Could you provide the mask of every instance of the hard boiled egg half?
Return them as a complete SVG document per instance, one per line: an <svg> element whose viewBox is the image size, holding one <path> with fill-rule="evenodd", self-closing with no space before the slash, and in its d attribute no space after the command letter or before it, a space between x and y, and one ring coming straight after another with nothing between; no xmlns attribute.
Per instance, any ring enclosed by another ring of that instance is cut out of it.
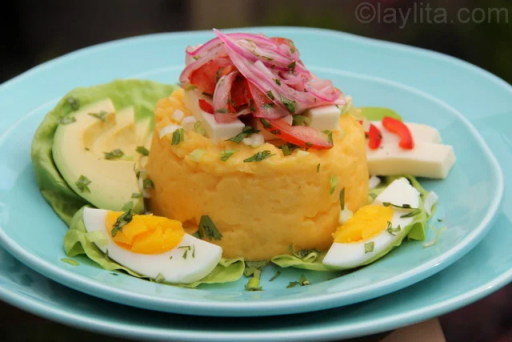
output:
<svg viewBox="0 0 512 342"><path fill-rule="evenodd" d="M102 231L106 238L106 243L95 242L99 249L114 261L136 272L154 279L163 277L165 282L172 283L191 283L202 279L214 269L222 257L222 248L215 245L186 234L180 222L161 217L149 215L133 215L132 219L120 229L113 231L116 222L123 213L97 209L85 208L83 215L85 227L88 232Z"/></svg>
<svg viewBox="0 0 512 342"><path fill-rule="evenodd" d="M356 213L337 229L334 235L334 242L323 260L324 265L337 269L348 269L364 265L382 256L394 246L396 242L403 238L406 233L406 227L410 225L414 219L414 210L419 210L420 200L420 193L409 182L406 178L400 178L395 180L376 198L372 204L360 208Z"/></svg>

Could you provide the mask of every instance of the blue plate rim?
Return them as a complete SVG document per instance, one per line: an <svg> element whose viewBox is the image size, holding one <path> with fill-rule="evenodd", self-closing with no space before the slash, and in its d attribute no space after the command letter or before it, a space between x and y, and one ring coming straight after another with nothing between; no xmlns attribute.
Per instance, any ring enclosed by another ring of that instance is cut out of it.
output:
<svg viewBox="0 0 512 342"><path fill-rule="evenodd" d="M496 216L500 201L503 195L503 175L499 164L487 145L480 135L469 121L459 112L445 103L418 89L399 83L371 76L358 74L358 76L372 78L399 86L427 97L450 109L464 123L477 139L478 142L487 153L493 165L493 170L497 179L499 188L499 194L493 202L492 209L488 212L478 230L482 234L479 239L474 240L459 249L467 249L463 254L467 253L485 234L491 226L492 219ZM324 34L342 36L372 44L383 45L388 48L393 47L430 55L449 60L452 62L454 60L474 69L495 81L504 82L508 87L508 84L495 76L481 69L470 64L439 53L407 46L395 43L383 42L368 38L360 37L345 33L328 30L303 28L283 27L256 27L251 30L266 29L288 29L296 32L301 31L307 33L315 33L317 30ZM141 39L145 40L149 38L169 39L169 32L149 35L134 37L101 44L82 49L48 62L36 67L4 84L0 85L0 91L4 90L7 86L15 83L32 74L64 59L70 59L75 58L78 54L87 53L93 50L108 48L115 48L123 44L128 44ZM22 247L11 243L8 239L3 241L6 248L11 254L21 255L20 260L32 267L32 263L37 264L31 260L29 256L17 249ZM438 271L455 261L449 261L447 256L443 262L436 262L437 258L427 264L432 264L432 269ZM0 136L0 141L3 141L10 130L14 128L29 117L30 113L22 117L6 131ZM172 35L185 35L190 34L205 33L210 31L192 31L188 32L173 33ZM229 308L233 308L233 303L228 303ZM275 306L275 300L270 303ZM4 233L0 230L0 236ZM63 272L65 276L69 272ZM204 308L203 303L199 307ZM68 285L64 282L60 282L66 285Z"/></svg>

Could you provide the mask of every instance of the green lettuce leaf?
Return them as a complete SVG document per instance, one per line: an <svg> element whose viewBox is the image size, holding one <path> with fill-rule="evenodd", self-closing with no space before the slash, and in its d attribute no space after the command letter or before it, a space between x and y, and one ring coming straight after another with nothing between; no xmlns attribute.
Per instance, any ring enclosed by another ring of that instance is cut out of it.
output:
<svg viewBox="0 0 512 342"><path fill-rule="evenodd" d="M43 196L50 204L61 219L69 226L73 216L79 209L88 203L70 188L60 174L53 161L52 154L52 145L55 132L60 118L76 110L78 106L83 106L109 97L117 109L134 106L137 120L153 117L153 110L156 103L160 98L167 96L175 89L176 85L165 85L150 81L134 80L117 80L110 83L86 88L77 88L65 95L53 110L48 113L36 132L32 144L31 156L36 180Z"/></svg>
<svg viewBox="0 0 512 342"><path fill-rule="evenodd" d="M111 259L96 246L96 243L104 243L98 234L87 233L83 219L83 207L76 212L71 221L70 228L64 238L64 248L67 255L71 257L81 255L85 255L104 269L111 271L123 271L135 277L147 280L153 280L117 263ZM194 288L202 284L207 284L233 282L241 278L245 268L245 264L243 259L222 259L213 271L201 280L190 284L168 284L189 288Z"/></svg>
<svg viewBox="0 0 512 342"><path fill-rule="evenodd" d="M299 257L295 255L285 254L276 256L271 259L273 263L283 268L291 267L296 268L315 271L333 271L321 263L327 252L312 251L303 258L299 258Z"/></svg>
<svg viewBox="0 0 512 342"><path fill-rule="evenodd" d="M360 107L357 109L361 110L360 114L370 121L380 121L386 116L394 118L399 120L402 121L402 117L392 109L381 107Z"/></svg>

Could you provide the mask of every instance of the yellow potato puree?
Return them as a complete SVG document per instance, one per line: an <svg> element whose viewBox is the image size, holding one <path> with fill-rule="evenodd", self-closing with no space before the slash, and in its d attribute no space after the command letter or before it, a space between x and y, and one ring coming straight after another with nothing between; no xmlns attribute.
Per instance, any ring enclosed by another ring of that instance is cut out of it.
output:
<svg viewBox="0 0 512 342"><path fill-rule="evenodd" d="M364 132L360 124L348 115L342 116L340 123L343 131L333 133L334 147L329 150L311 150L307 153L297 150L285 157L281 150L269 143L257 148L231 142L214 143L207 138L193 131L187 131L184 140L177 145L171 145L172 134L159 138L159 129L173 123L172 114L178 108L188 115L192 115L183 105L183 89L178 89L168 98L161 99L155 110L156 123L147 168L149 178L154 182L148 209L155 214L182 221L190 234L195 231L202 215L209 216L223 236L220 241L210 241L223 247L223 258L243 257L247 260L264 260L280 254L288 253L289 244L293 244L295 250L306 249L327 250L333 242L332 234L338 226L340 189L345 188L345 204L352 212L367 203L368 187L368 171L366 157ZM264 149L275 155L260 162L243 163L245 159ZM221 152L228 149L238 151L226 161L220 161ZM334 175L337 179L336 190L330 195L331 179Z"/></svg>

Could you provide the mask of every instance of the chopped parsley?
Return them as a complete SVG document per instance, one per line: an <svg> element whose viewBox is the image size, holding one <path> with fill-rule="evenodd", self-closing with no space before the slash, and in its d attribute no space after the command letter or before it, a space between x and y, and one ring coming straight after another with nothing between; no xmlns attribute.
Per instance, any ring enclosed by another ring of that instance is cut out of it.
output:
<svg viewBox="0 0 512 342"><path fill-rule="evenodd" d="M275 97L271 90L270 90L266 93L267 95L271 100L275 100Z"/></svg>
<svg viewBox="0 0 512 342"><path fill-rule="evenodd" d="M399 226L394 228L391 226L391 222L388 221L388 225L386 229L388 233L392 235L392 236L396 236L401 230L401 226L399 224Z"/></svg>
<svg viewBox="0 0 512 342"><path fill-rule="evenodd" d="M257 271L258 274L253 277L251 277L245 286L245 289L248 291L262 291L262 287L260 285L260 273L261 272Z"/></svg>
<svg viewBox="0 0 512 342"><path fill-rule="evenodd" d="M408 204L398 205L388 202L382 202L383 206L389 206L402 209L417 209L419 208L414 208L412 207Z"/></svg>
<svg viewBox="0 0 512 342"><path fill-rule="evenodd" d="M105 111L102 111L98 113L89 113L87 114L98 119L102 121L106 121L106 115L109 113Z"/></svg>
<svg viewBox="0 0 512 342"><path fill-rule="evenodd" d="M177 248L180 249L184 249L184 252L182 256L183 259L187 259L188 253L188 252L192 250L193 252L193 257L195 257L195 248L194 248L190 246L181 246Z"/></svg>
<svg viewBox="0 0 512 342"><path fill-rule="evenodd" d="M330 186L330 193L331 195L334 194L335 190L336 190L337 182L338 181L336 176L331 176L329 180Z"/></svg>
<svg viewBox="0 0 512 342"><path fill-rule="evenodd" d="M200 220L197 232L193 234L196 237L203 239L204 236L210 240L214 239L215 240L220 240L222 239L222 235L217 229L215 225L211 219L208 215L203 215Z"/></svg>
<svg viewBox="0 0 512 342"><path fill-rule="evenodd" d="M317 164L317 168L316 169L318 174L320 171L321 164L319 164L321 163Z"/></svg>
<svg viewBox="0 0 512 342"><path fill-rule="evenodd" d="M296 62L295 60L288 65L289 72L293 74L295 72Z"/></svg>
<svg viewBox="0 0 512 342"><path fill-rule="evenodd" d="M87 192L89 193L91 192L88 186L91 182L88 178L82 175L81 175L77 181L76 180L75 184L81 193Z"/></svg>
<svg viewBox="0 0 512 342"><path fill-rule="evenodd" d="M215 110L215 113L224 114L230 113L228 112L230 111L226 108L222 108Z"/></svg>
<svg viewBox="0 0 512 342"><path fill-rule="evenodd" d="M281 272L278 270L274 276L269 279L269 282L271 282L276 279L281 275Z"/></svg>
<svg viewBox="0 0 512 342"><path fill-rule="evenodd" d="M123 206L121 210L123 211L127 211L133 209L133 202L129 201L130 202L126 202Z"/></svg>
<svg viewBox="0 0 512 342"><path fill-rule="evenodd" d="M296 257L302 260L303 259L307 257L311 254L314 253L318 256L320 253L320 251L316 249L305 249L297 251L294 251L293 244L290 244L288 249L291 254Z"/></svg>
<svg viewBox="0 0 512 342"><path fill-rule="evenodd" d="M280 99L283 104L292 115L295 112L296 108L296 101L292 100L289 99L281 95L280 94Z"/></svg>
<svg viewBox="0 0 512 342"><path fill-rule="evenodd" d="M276 78L275 80L274 78L275 83L279 86L281 85L281 81L280 80Z"/></svg>
<svg viewBox="0 0 512 342"><path fill-rule="evenodd" d="M243 160L244 163L253 162L258 162L266 159L274 155L275 154L271 154L271 152L267 150L262 151L258 152L252 156L248 158Z"/></svg>
<svg viewBox="0 0 512 342"><path fill-rule="evenodd" d="M282 145L279 147L283 152L283 155L286 156L291 155L291 154L293 150L299 148L297 147L299 146L288 143L286 143Z"/></svg>
<svg viewBox="0 0 512 342"><path fill-rule="evenodd" d="M422 210L418 208L419 209L415 209L411 211L410 212L400 216L400 218L408 218L413 217L420 214L421 212L422 214Z"/></svg>
<svg viewBox="0 0 512 342"><path fill-rule="evenodd" d="M79 264L78 262L72 259L68 258L62 258L61 261L73 266L78 266Z"/></svg>
<svg viewBox="0 0 512 342"><path fill-rule="evenodd" d="M272 127L270 123L267 119L263 118L261 118L260 121L265 128L270 128Z"/></svg>
<svg viewBox="0 0 512 342"><path fill-rule="evenodd" d="M345 188L341 189L339 194L340 206L341 210L344 210L345 208Z"/></svg>
<svg viewBox="0 0 512 342"><path fill-rule="evenodd" d="M311 282L303 275L302 274L299 280L300 281L294 281L289 283L287 287L288 288L292 288L298 285L302 286L306 286L311 285Z"/></svg>
<svg viewBox="0 0 512 342"><path fill-rule="evenodd" d="M442 221L443 223L443 219L438 218L437 221L441 223Z"/></svg>
<svg viewBox="0 0 512 342"><path fill-rule="evenodd" d="M185 135L185 131L183 128L179 128L173 132L171 145L178 145L179 143L184 141Z"/></svg>
<svg viewBox="0 0 512 342"><path fill-rule="evenodd" d="M113 151L109 152L104 152L105 156L105 159L109 160L118 159L124 156L124 152L120 149L114 149Z"/></svg>
<svg viewBox="0 0 512 342"><path fill-rule="evenodd" d="M250 126L245 126L242 131L242 132L237 135L236 136L226 140L237 143L243 142L242 141L243 139L252 134L260 133L258 132L260 131Z"/></svg>
<svg viewBox="0 0 512 342"><path fill-rule="evenodd" d="M70 124L76 122L76 118L74 116L66 115L68 116L64 116L59 119L59 124L64 125Z"/></svg>
<svg viewBox="0 0 512 342"><path fill-rule="evenodd" d="M225 68L219 68L216 73L215 76L215 82L216 84L219 80L221 76L220 76L224 69Z"/></svg>
<svg viewBox="0 0 512 342"><path fill-rule="evenodd" d="M375 243L372 241L369 242L364 244L365 254L368 253L373 252Z"/></svg>
<svg viewBox="0 0 512 342"><path fill-rule="evenodd" d="M136 148L136 152L137 152L142 155L144 156L148 156L150 152L148 149L143 146L139 146Z"/></svg>
<svg viewBox="0 0 512 342"><path fill-rule="evenodd" d="M132 221L133 217L133 213L134 214L132 209L129 209L129 210L125 212L117 218L117 219L112 228L111 233L112 237L115 237L119 231L122 231L123 227Z"/></svg>
<svg viewBox="0 0 512 342"><path fill-rule="evenodd" d="M308 119L305 115L297 114L299 115L293 115L292 119L292 125L295 126L305 126L308 122L307 123Z"/></svg>
<svg viewBox="0 0 512 342"><path fill-rule="evenodd" d="M131 198L135 199L140 198L142 198L142 194L140 193L132 193Z"/></svg>
<svg viewBox="0 0 512 342"><path fill-rule="evenodd" d="M80 103L78 99L72 96L71 96L66 99L66 103L70 106L73 111L75 111L79 109L80 107Z"/></svg>
<svg viewBox="0 0 512 342"><path fill-rule="evenodd" d="M143 189L149 190L147 189L154 189L154 183L151 179L147 178L143 180Z"/></svg>
<svg viewBox="0 0 512 342"><path fill-rule="evenodd" d="M253 99L251 97L249 104L249 108L251 111L251 112L255 113L257 110L255 106L255 103Z"/></svg>
<svg viewBox="0 0 512 342"><path fill-rule="evenodd" d="M236 150L225 150L221 152L220 156L220 160L223 161L227 161L234 153L239 152Z"/></svg>
<svg viewBox="0 0 512 342"><path fill-rule="evenodd" d="M262 272L263 268L264 268L268 265L268 261L264 260L260 261L247 261L245 262L245 266L244 275L247 277L254 276L257 271Z"/></svg>

